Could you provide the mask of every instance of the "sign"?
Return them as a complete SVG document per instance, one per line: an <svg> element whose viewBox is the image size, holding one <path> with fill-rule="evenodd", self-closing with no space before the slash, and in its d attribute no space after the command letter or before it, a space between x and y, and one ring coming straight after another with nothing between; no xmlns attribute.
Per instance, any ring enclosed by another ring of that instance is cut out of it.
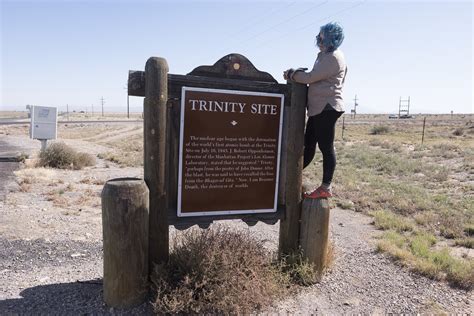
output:
<svg viewBox="0 0 474 316"><path fill-rule="evenodd" d="M177 217L237 214L264 213L276 212L279 172L284 95L281 94L182 87L181 113Z"/></svg>
<svg viewBox="0 0 474 316"><path fill-rule="evenodd" d="M33 139L47 140L50 139L56 139L57 135L57 108L55 107L35 106L30 106L31 115L30 137Z"/></svg>

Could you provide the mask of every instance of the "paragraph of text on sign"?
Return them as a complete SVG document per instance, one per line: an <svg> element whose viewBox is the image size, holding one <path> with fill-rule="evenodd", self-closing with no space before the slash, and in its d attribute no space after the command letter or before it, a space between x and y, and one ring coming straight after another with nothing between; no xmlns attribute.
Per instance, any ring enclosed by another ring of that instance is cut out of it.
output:
<svg viewBox="0 0 474 316"><path fill-rule="evenodd" d="M190 141L184 144L183 153L185 164L183 170L183 187L185 190L206 189L222 189L249 188L255 183L262 183L275 181L277 146L277 139L270 138L248 137L240 137L236 138L226 137L204 137L190 136Z"/></svg>

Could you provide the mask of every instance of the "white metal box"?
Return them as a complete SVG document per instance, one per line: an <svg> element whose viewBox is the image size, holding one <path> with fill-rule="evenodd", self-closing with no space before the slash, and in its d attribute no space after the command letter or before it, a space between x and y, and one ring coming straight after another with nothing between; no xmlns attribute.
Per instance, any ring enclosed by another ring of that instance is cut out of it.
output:
<svg viewBox="0 0 474 316"><path fill-rule="evenodd" d="M57 108L55 107L35 106L31 106L31 116L30 137L33 139L45 139L43 140L56 139L57 137Z"/></svg>

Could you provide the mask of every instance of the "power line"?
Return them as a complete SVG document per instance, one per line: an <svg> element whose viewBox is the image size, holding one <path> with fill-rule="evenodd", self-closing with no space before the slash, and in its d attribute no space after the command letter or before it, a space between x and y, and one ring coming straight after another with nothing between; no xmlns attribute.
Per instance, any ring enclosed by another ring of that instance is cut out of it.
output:
<svg viewBox="0 0 474 316"><path fill-rule="evenodd" d="M366 0L362 0L362 1L352 6L341 10L318 21L314 22L302 27L295 30L293 31L299 31L315 25L316 24L327 19L331 18L344 12L355 8L363 4Z"/></svg>
<svg viewBox="0 0 474 316"><path fill-rule="evenodd" d="M239 34L243 31L251 27L255 27L256 25L260 24L265 21L265 18L268 17L281 10L289 7L296 3L297 2L296 0L282 7L280 7L274 8L263 15L259 15L255 18L251 20L257 20L256 22L252 22L248 23L245 25L240 29L233 33L228 35L227 37L233 37Z"/></svg>
<svg viewBox="0 0 474 316"><path fill-rule="evenodd" d="M271 42L275 43L277 39L281 39L282 38L291 35L296 33L294 32L300 31L320 23L320 22L334 17L344 12L355 8L363 4L366 0L364 0L354 5L338 11L324 18L320 19L316 21L288 32L283 34L268 41L263 42L259 45L254 46L254 48L257 48L266 45L270 42Z"/></svg>
<svg viewBox="0 0 474 316"><path fill-rule="evenodd" d="M304 15L318 7L319 7L329 2L330 1L326 0L311 7L302 12L299 13L288 18L283 21L276 24L252 36L237 43L237 44L241 44L247 42L252 39L257 37L269 31L273 30L282 25L292 20L297 17Z"/></svg>
<svg viewBox="0 0 474 316"><path fill-rule="evenodd" d="M258 33L251 37L246 40L247 41L254 38L259 36L267 32L277 28L277 27L286 23L290 21L295 18L305 14L316 8L321 6L327 3L329 1L327 0L326 0L306 10L287 19L265 30L259 33Z"/></svg>

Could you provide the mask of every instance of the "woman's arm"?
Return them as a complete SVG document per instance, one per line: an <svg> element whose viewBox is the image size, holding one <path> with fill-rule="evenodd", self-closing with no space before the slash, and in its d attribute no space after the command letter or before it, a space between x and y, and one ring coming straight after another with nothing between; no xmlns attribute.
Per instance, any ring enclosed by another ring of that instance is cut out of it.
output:
<svg viewBox="0 0 474 316"><path fill-rule="evenodd" d="M332 55L326 55L319 59L315 64L313 68L310 72L307 72L296 70L288 76L290 79L297 82L305 84L310 84L315 82L320 81L335 75L339 72L339 66L336 58Z"/></svg>

